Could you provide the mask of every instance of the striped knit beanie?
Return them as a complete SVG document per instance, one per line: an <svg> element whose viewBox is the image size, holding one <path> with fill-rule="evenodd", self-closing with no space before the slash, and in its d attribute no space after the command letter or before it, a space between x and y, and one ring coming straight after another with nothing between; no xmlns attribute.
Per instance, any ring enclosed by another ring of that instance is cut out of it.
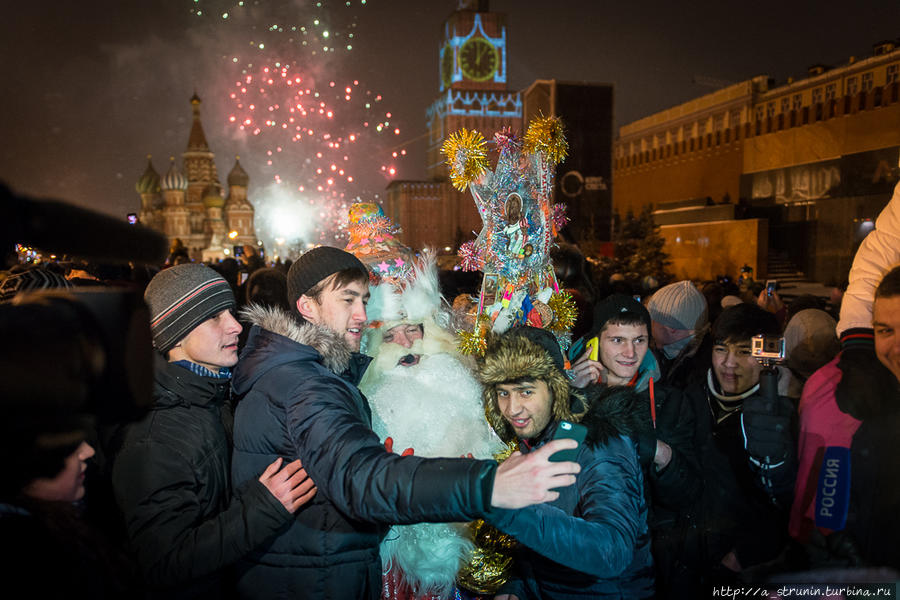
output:
<svg viewBox="0 0 900 600"><path fill-rule="evenodd" d="M174 266L163 270L153 277L145 290L144 298L149 308L151 321L150 325L154 346L164 355L196 327L225 309L233 309L236 304L233 293L227 281L214 270L202 264L188 263Z"/></svg>

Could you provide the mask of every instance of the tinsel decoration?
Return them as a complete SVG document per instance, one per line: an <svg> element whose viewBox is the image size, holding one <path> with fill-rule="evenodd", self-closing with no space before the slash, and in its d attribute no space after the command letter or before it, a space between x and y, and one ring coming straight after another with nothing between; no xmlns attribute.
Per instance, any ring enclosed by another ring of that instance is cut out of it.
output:
<svg viewBox="0 0 900 600"><path fill-rule="evenodd" d="M577 308L573 298L568 292L562 290L549 298L548 304L553 312L554 316L553 322L550 324L549 329L558 332L570 329L575 323L577 316Z"/></svg>
<svg viewBox="0 0 900 600"><path fill-rule="evenodd" d="M530 123L524 139L524 149L526 153L543 153L551 163L558 164L567 158L568 144L565 138L563 125L560 118L549 116L535 119Z"/></svg>
<svg viewBox="0 0 900 600"><path fill-rule="evenodd" d="M475 240L470 240L470 241L463 243L458 250L458 256L461 258L460 265L461 270L466 271L479 271L483 265L475 244Z"/></svg>
<svg viewBox="0 0 900 600"><path fill-rule="evenodd" d="M475 331L458 330L459 342L458 346L460 353L483 356L486 350L487 345L486 340L480 327L476 327Z"/></svg>
<svg viewBox="0 0 900 600"><path fill-rule="evenodd" d="M517 544L515 539L501 532L479 519L468 524L476 547L472 552L470 560L460 570L457 576L457 582L461 588L480 594L493 594L507 581L513 560L510 555L511 551Z"/></svg>
<svg viewBox="0 0 900 600"><path fill-rule="evenodd" d="M497 147L500 152L517 150L521 145L521 141L518 135L514 133L511 127L507 126L494 134L495 142Z"/></svg>
<svg viewBox="0 0 900 600"><path fill-rule="evenodd" d="M567 214L567 208L565 203L557 203L552 205L551 210L551 215L550 217L554 228L557 232L563 229L570 221L570 219Z"/></svg>
<svg viewBox="0 0 900 600"><path fill-rule="evenodd" d="M374 238L380 236L390 237L401 232L400 227L392 223L392 221L386 217L382 216L376 216L359 222L353 225L355 236L361 238Z"/></svg>
<svg viewBox="0 0 900 600"><path fill-rule="evenodd" d="M446 156L446 163L450 170L451 180L455 188L463 192L469 184L483 175L489 166L487 156L485 139L478 131L463 129L452 134L446 139L440 151Z"/></svg>
<svg viewBox="0 0 900 600"><path fill-rule="evenodd" d="M475 593L492 595L507 581L512 564L511 552L519 543L514 538L503 533L479 519L468 524L475 547L468 562L460 570L457 576L457 582L460 587ZM509 442L505 450L494 455L495 460L502 462L518 449L516 442Z"/></svg>

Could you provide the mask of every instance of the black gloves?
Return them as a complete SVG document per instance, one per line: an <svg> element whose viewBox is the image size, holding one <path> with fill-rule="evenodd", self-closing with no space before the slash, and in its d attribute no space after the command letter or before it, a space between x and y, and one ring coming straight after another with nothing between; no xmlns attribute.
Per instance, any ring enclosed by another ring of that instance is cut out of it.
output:
<svg viewBox="0 0 900 600"><path fill-rule="evenodd" d="M792 429L793 405L790 399L782 397L767 399L758 394L746 398L743 403L742 425L745 447L751 457L761 464L776 465L795 453L795 443Z"/></svg>
<svg viewBox="0 0 900 600"><path fill-rule="evenodd" d="M859 420L864 420L884 414L892 410L893 406L885 407L886 402L892 405L896 396L896 379L890 371L882 365L875 354L873 333L871 329L856 328L844 331L841 336L842 351L837 365L842 374L835 391L836 402L841 411Z"/></svg>

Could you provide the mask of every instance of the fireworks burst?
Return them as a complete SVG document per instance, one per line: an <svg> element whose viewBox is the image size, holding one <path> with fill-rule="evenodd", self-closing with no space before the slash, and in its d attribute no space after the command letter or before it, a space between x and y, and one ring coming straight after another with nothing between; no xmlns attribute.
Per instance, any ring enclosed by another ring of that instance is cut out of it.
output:
<svg viewBox="0 0 900 600"><path fill-rule="evenodd" d="M271 241L298 236L305 242L340 244L346 237L346 213L348 205L359 199L376 200L378 195L364 189L362 181L372 181L373 172L381 174L381 183L396 176L399 160L406 156L406 149L401 147L401 132L381 93L368 88L364 80L349 71L347 55L356 51L359 16L369 3L365 0L330 2L288 2L275 6L264 1L190 0L190 11L229 40L228 51L222 54L222 77L229 83L225 84L226 127L250 149L242 153L257 164L273 185L251 195L259 214L258 235ZM286 218L287 206L293 206L307 223L306 227L291 227L291 233L276 232ZM264 215L279 215L274 220Z"/></svg>

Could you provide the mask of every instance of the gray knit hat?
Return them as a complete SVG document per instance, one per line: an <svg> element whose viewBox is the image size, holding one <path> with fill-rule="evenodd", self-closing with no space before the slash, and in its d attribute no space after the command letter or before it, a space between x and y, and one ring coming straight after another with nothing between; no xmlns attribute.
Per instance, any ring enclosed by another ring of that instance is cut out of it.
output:
<svg viewBox="0 0 900 600"><path fill-rule="evenodd" d="M232 290L226 280L214 270L202 264L194 263L187 263L164 269L152 278L145 291L144 298L149 308L151 321L150 325L154 345L161 353L166 353L196 327L206 320L225 310L234 308L236 304Z"/></svg>
<svg viewBox="0 0 900 600"><path fill-rule="evenodd" d="M706 299L691 281L683 280L668 285L661 288L652 295L647 304L647 308L653 321L665 326L680 330L697 330L706 325L708 320L708 309Z"/></svg>
<svg viewBox="0 0 900 600"><path fill-rule="evenodd" d="M301 255L290 267L287 277L287 298L292 309L296 306L297 300L314 286L334 273L349 269L358 269L368 278L368 271L362 262L354 255L338 248L326 246L319 246Z"/></svg>

